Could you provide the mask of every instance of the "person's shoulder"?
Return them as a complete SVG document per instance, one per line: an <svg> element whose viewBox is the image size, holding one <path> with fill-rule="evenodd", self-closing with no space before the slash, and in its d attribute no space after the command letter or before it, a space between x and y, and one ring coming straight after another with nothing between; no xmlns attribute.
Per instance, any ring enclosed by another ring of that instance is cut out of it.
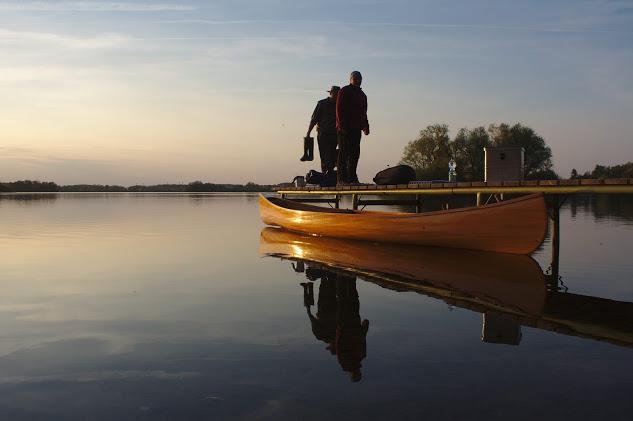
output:
<svg viewBox="0 0 633 421"><path fill-rule="evenodd" d="M316 103L319 105L322 105L327 103L328 99L329 98L325 98L320 100Z"/></svg>

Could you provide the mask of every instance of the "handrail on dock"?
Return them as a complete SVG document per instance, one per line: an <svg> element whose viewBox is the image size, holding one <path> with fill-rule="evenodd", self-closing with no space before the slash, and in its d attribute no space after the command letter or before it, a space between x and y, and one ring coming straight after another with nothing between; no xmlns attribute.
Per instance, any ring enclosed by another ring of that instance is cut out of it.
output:
<svg viewBox="0 0 633 421"><path fill-rule="evenodd" d="M277 193L284 195L344 195L363 194L380 195L384 194L395 195L418 195L475 194L479 193L494 194L501 194L534 193L541 192L545 194L603 193L633 193L633 178L619 178L617 179L579 179L557 180L532 180L488 182L430 182L389 185L364 184L329 187L310 186L306 187L283 187L276 189Z"/></svg>

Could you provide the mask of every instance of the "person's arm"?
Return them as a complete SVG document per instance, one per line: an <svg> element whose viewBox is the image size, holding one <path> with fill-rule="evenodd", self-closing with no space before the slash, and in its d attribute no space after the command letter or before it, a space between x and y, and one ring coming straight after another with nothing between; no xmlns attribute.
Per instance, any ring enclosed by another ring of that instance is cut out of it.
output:
<svg viewBox="0 0 633 421"><path fill-rule="evenodd" d="M315 126L317 125L320 118L321 108L318 102L313 112L309 126L306 137L310 137L312 131Z"/></svg>
<svg viewBox="0 0 633 421"><path fill-rule="evenodd" d="M363 131L365 135L369 135L370 133L368 120L367 115L367 98L365 94L364 96L363 112L364 120L363 127Z"/></svg>
<svg viewBox="0 0 633 421"><path fill-rule="evenodd" d="M337 130L343 132L345 131L344 123L347 113L348 109L347 102L348 102L346 97L347 95L345 89L341 89L337 95L336 110L336 126Z"/></svg>
<svg viewBox="0 0 633 421"><path fill-rule="evenodd" d="M316 125L316 123L312 121L311 121L309 125L308 131L307 132L306 137L310 137L311 133L313 129Z"/></svg>

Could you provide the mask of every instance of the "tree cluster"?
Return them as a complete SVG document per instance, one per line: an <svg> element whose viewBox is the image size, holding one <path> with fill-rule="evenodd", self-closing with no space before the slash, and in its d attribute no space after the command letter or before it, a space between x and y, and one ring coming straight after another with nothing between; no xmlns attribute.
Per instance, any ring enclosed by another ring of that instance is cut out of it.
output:
<svg viewBox="0 0 633 421"><path fill-rule="evenodd" d="M575 168L571 171L570 179L594 179L617 178L633 178L633 162L627 162L627 163L619 165L610 166L596 165L594 170L579 174Z"/></svg>
<svg viewBox="0 0 633 421"><path fill-rule="evenodd" d="M484 180L484 147L497 146L516 146L523 147L525 151L524 160L524 176L528 179L554 179L559 178L552 169L552 153L543 138L536 133L533 129L519 123L511 125L503 123L497 125L492 123L487 129L483 127L477 127L473 129L463 128L459 129L454 139L450 140L448 124L437 124L431 125L421 131L418 138L412 141L405 147L401 163L409 165L415 169L418 178L422 180L447 179L448 163L452 157L456 162L457 168L458 180L471 181Z"/></svg>
<svg viewBox="0 0 633 421"><path fill-rule="evenodd" d="M61 189L56 183L52 182L45 182L26 180L22 180L20 181L10 182L4 183L0 183L0 192L57 192Z"/></svg>
<svg viewBox="0 0 633 421"><path fill-rule="evenodd" d="M251 182L244 185L238 184L224 184L204 183L200 181L196 181L188 184L185 189L186 192L255 192L272 191L272 185L261 185Z"/></svg>
<svg viewBox="0 0 633 421"><path fill-rule="evenodd" d="M127 191L126 187L117 185L106 185L84 184L79 184L75 185L65 185L60 187L60 192L125 192Z"/></svg>

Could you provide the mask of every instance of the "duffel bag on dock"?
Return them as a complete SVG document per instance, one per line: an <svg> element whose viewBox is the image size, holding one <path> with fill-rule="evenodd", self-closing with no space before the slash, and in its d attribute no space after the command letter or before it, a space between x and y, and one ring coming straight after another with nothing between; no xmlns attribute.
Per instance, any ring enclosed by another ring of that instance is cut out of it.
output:
<svg viewBox="0 0 633 421"><path fill-rule="evenodd" d="M388 168L377 173L373 180L376 184L380 185L393 184L407 184L411 181L416 180L416 175L415 170L411 167L407 165L399 165L392 167Z"/></svg>

